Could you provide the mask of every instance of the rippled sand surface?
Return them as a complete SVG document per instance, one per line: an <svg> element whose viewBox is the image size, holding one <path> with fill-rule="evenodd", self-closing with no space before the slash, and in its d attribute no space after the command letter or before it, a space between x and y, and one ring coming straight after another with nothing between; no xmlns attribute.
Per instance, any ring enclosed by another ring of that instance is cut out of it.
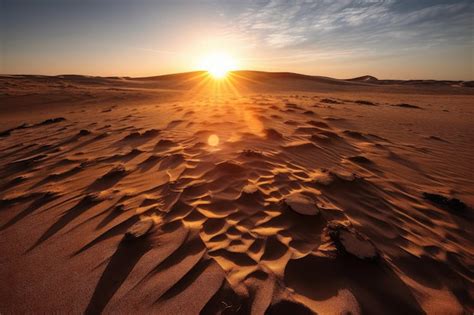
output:
<svg viewBox="0 0 474 315"><path fill-rule="evenodd" d="M373 84L327 79L309 80L291 76L249 76L236 77L231 87L199 88L202 79L179 77L139 79L75 77L2 77L0 157L0 309L1 313L58 313L261 314L415 314L419 313L454 314L473 311L473 208L474 201L473 154L474 92L471 87L429 84Z"/></svg>

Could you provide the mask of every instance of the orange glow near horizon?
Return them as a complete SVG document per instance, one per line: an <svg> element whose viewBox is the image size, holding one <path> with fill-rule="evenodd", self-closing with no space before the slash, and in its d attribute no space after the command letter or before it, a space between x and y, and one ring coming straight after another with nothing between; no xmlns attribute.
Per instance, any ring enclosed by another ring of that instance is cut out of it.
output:
<svg viewBox="0 0 474 315"><path fill-rule="evenodd" d="M230 95L239 96L243 92L248 91L251 85L256 82L251 75L242 74L237 71L226 71L223 77L218 78L209 71L203 72L198 72L191 75L183 81L193 85L193 87L187 92L189 96L195 98L203 95L207 95L215 97L225 95Z"/></svg>

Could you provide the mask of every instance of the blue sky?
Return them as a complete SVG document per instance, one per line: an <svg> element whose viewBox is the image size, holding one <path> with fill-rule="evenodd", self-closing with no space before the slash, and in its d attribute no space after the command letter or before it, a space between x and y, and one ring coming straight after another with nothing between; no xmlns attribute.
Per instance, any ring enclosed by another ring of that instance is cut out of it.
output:
<svg viewBox="0 0 474 315"><path fill-rule="evenodd" d="M247 0L213 1L91 0L2 0L0 9L1 37L1 73L28 73L49 74L72 73L99 75L119 75L142 76L193 70L199 68L199 60L213 52L225 52L235 57L240 68L273 71L288 71L343 78L369 74L382 78L416 79L421 78L474 80L474 2L465 0L454 1L428 0L361 0L251 1Z"/></svg>

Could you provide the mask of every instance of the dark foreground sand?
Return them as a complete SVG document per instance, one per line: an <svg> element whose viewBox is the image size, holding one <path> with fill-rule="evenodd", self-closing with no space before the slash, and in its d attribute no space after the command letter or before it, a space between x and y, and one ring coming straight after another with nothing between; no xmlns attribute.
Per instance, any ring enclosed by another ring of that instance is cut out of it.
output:
<svg viewBox="0 0 474 315"><path fill-rule="evenodd" d="M201 73L137 79L124 78L4 76L0 80L0 314L45 313L270 314L439 314L470 314L474 309L473 258L474 240L473 217L474 193L474 90L469 82L382 82L367 77L349 81L285 74L242 72L233 74L228 82L214 82Z"/></svg>

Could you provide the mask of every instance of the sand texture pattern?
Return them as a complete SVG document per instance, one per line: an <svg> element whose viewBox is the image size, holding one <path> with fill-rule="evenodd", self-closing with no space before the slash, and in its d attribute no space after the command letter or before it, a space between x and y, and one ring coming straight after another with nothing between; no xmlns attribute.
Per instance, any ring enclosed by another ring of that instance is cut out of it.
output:
<svg viewBox="0 0 474 315"><path fill-rule="evenodd" d="M191 74L139 79L123 78L12 76L1 77L0 192L0 313L173 314L363 314L460 314L474 311L473 259L474 149L474 90L464 82L369 82L362 79L342 80L286 74L243 72L235 75L233 85L212 88L213 83Z"/></svg>

